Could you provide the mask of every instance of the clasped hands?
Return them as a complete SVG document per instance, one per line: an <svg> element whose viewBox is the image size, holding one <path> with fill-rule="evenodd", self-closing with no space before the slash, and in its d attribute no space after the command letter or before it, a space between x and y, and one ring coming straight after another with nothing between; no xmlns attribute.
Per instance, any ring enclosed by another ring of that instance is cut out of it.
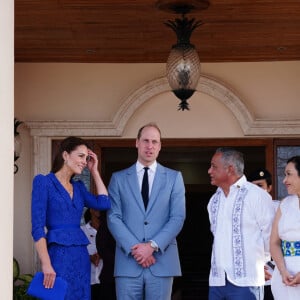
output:
<svg viewBox="0 0 300 300"><path fill-rule="evenodd" d="M134 258L137 262L139 264L144 268L147 268L154 264L156 261L153 255L153 249L150 245L149 243L141 243L134 245L131 249L131 253Z"/></svg>
<svg viewBox="0 0 300 300"><path fill-rule="evenodd" d="M294 275L291 275L286 269L285 271L281 273L283 283L288 286L291 286L296 287L299 283L300 285L300 274L299 272Z"/></svg>

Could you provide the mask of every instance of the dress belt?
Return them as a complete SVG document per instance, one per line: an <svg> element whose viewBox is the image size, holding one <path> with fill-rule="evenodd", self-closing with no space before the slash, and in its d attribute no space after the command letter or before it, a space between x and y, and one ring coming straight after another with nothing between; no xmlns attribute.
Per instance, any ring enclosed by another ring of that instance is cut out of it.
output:
<svg viewBox="0 0 300 300"><path fill-rule="evenodd" d="M48 230L64 229L69 229L71 228L76 229L80 228L80 226L76 224L61 224L59 225L54 225L48 226Z"/></svg>
<svg viewBox="0 0 300 300"><path fill-rule="evenodd" d="M281 241L281 245L282 251L284 256L300 256L300 241L289 241L283 240Z"/></svg>

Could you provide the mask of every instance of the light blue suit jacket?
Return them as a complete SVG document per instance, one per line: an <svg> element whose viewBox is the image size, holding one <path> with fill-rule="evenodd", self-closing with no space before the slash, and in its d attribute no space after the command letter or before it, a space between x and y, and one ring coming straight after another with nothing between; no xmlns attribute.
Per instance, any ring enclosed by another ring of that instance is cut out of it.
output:
<svg viewBox="0 0 300 300"><path fill-rule="evenodd" d="M181 276L181 270L176 237L182 229L185 218L185 188L181 172L170 169L157 164L157 167L151 191L147 210L145 211L137 176L136 166L135 164L127 169L122 170L113 174L110 181L108 189L112 204L111 208L108 212L108 227L116 241L116 251L114 276L136 277L142 273L143 269L135 260L131 254L131 247L136 244L153 240L158 244L160 250L153 253L157 262L149 268L154 276Z"/></svg>

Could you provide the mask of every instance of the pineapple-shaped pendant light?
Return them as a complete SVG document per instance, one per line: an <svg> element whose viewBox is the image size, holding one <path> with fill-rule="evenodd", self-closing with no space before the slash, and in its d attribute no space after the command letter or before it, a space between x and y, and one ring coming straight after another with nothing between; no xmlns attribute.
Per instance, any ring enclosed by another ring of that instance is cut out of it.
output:
<svg viewBox="0 0 300 300"><path fill-rule="evenodd" d="M167 21L165 24L173 29L177 37L177 44L173 45L167 61L166 70L168 82L173 92L181 101L178 108L180 110L189 110L189 106L187 100L192 96L196 89L196 87L200 77L200 61L195 47L190 42L190 38L192 31L202 23L201 21L195 22L195 19L188 20L183 14L182 19L175 19L175 21Z"/></svg>
<svg viewBox="0 0 300 300"><path fill-rule="evenodd" d="M174 0L170 2L163 0L157 2L158 9L169 10L182 15L182 18L177 18L173 21L169 20L164 24L171 28L175 33L177 37L177 43L173 45L166 64L166 75L170 86L173 92L181 101L178 107L178 110L189 110L189 105L187 101L194 93L200 77L200 61L195 46L190 43L190 37L195 28L203 24L202 21L195 21L195 19L189 19L184 15L193 9L204 9L209 6L209 2L205 0L197 1L178 1Z"/></svg>

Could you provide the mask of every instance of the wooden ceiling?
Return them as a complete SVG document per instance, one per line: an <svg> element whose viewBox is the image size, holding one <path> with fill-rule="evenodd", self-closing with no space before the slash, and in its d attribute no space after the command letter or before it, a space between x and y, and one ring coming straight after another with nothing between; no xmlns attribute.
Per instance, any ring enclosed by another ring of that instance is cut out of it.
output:
<svg viewBox="0 0 300 300"><path fill-rule="evenodd" d="M174 32L163 23L168 20L173 20L179 16L156 8L156 0L15 0L15 62L58 62L123 63L161 63L166 61L172 45L176 43L176 37ZM300 60L300 0L210 0L210 5L207 10L192 11L186 17L204 21L203 25L195 29L191 37L191 43L195 45L198 51L201 62L230 62L253 61Z"/></svg>

